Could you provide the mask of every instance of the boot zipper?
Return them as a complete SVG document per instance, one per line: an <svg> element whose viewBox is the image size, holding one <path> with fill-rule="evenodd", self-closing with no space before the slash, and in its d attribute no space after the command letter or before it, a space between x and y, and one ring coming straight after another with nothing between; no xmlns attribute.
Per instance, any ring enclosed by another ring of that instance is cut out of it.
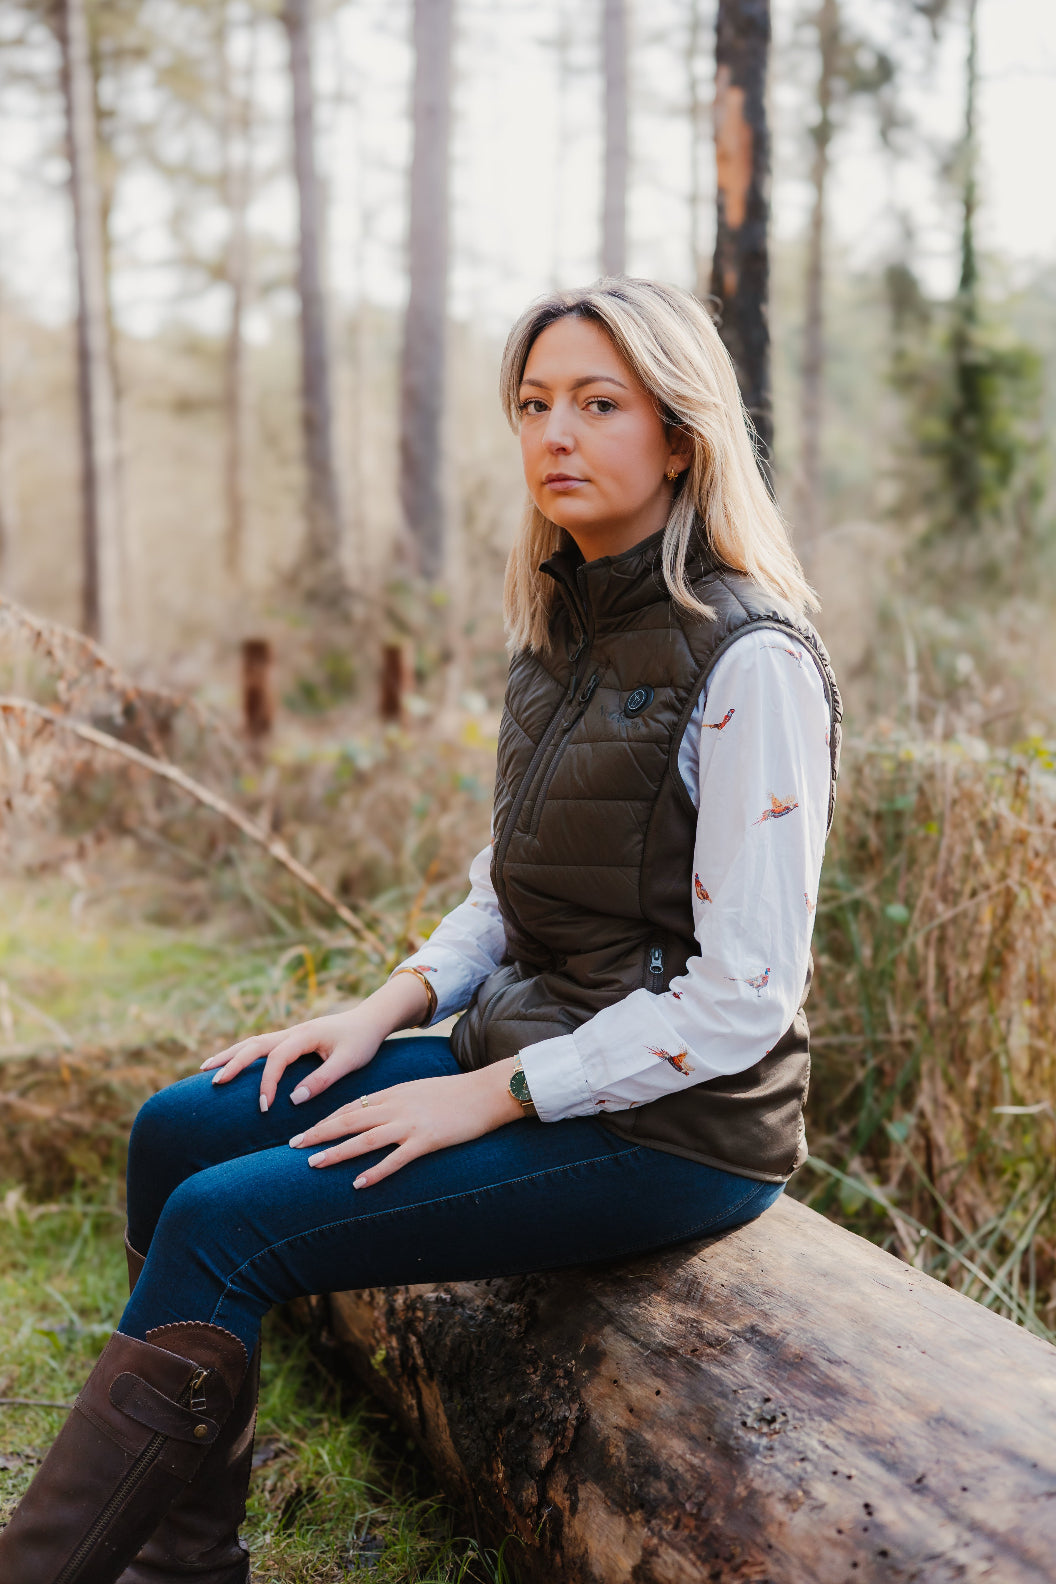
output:
<svg viewBox="0 0 1056 1584"><path fill-rule="evenodd" d="M650 948L648 966L648 974L649 982L647 987L652 993L661 994L664 989L664 957L662 945L655 945Z"/></svg>
<svg viewBox="0 0 1056 1584"><path fill-rule="evenodd" d="M550 762L543 776L534 804L530 826L530 835L537 834L548 790L572 731L584 714L600 680L600 672L594 672L580 693L575 708L562 723L559 740L554 748Z"/></svg>
<svg viewBox="0 0 1056 1584"><path fill-rule="evenodd" d="M139 1455L82 1540L80 1544L56 1578L53 1584L72 1584L101 1537L147 1475L157 1460L168 1438L164 1432L156 1432ZM197 1395L204 1380L209 1373L208 1369L199 1369L177 1399L180 1406L204 1407L204 1399Z"/></svg>

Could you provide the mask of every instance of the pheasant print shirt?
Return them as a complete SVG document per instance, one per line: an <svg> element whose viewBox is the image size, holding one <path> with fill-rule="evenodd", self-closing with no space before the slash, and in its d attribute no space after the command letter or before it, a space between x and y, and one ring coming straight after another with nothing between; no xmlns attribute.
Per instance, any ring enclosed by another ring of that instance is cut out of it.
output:
<svg viewBox="0 0 1056 1584"><path fill-rule="evenodd" d="M830 779L829 710L819 672L806 649L783 633L768 629L745 633L719 658L680 744L678 766L699 813L688 885L691 891L695 936L701 952L661 996L638 988L567 1035L533 1044L522 1051L523 1066L538 1115L544 1122L621 1110L718 1076L744 1071L762 1058L792 1022L804 987L825 838ZM438 1000L434 1023L465 1007L476 987L503 960L505 933L490 877L490 847L470 865L470 897L443 919L424 949L401 965L428 969Z"/></svg>

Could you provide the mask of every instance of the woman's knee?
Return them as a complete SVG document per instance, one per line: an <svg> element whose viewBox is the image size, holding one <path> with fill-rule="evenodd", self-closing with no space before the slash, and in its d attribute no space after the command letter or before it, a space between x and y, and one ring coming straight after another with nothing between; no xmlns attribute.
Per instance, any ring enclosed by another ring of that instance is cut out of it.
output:
<svg viewBox="0 0 1056 1584"><path fill-rule="evenodd" d="M198 1099L195 1092L201 1085L196 1077L170 1085L153 1095L140 1107L132 1126L129 1143L130 1164L141 1157L155 1168L171 1155L183 1153L189 1141L190 1129Z"/></svg>

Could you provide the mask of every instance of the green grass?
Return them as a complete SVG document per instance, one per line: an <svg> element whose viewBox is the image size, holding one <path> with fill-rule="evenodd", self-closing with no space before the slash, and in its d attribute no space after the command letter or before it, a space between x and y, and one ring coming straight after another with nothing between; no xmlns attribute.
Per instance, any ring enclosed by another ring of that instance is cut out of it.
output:
<svg viewBox="0 0 1056 1584"><path fill-rule="evenodd" d="M254 1578L292 1584L324 1584L363 1575L383 1584L510 1583L509 1565L462 1532L465 1523L435 1492L427 1469L386 1414L362 1393L329 1373L313 1358L305 1328L280 1314L270 1316L265 1328L256 1458L246 1535L253 1551ZM124 1219L116 1177L89 1196L75 1193L62 1203L30 1205L19 1185L8 1186L0 1198L0 1334L4 1337L0 1398L62 1404L72 1401L120 1316L127 1288L121 1236ZM6 1401L0 1405L0 1520L6 1520L63 1420L62 1409Z"/></svg>

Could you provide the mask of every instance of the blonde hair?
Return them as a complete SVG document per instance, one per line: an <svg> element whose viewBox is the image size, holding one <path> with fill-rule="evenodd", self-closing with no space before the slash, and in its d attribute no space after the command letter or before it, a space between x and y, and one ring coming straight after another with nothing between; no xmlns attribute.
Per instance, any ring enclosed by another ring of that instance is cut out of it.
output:
<svg viewBox="0 0 1056 1584"><path fill-rule="evenodd" d="M503 357L499 386L504 409L515 433L520 424L520 386L531 347L541 332L560 318L574 316L593 320L607 332L620 356L654 399L664 422L681 428L692 438L692 461L678 480L662 543L662 572L672 600L684 610L706 620L715 613L693 593L687 566L696 537L727 567L749 575L759 587L799 614L818 608L818 600L804 576L784 522L757 468L752 424L744 408L732 362L708 313L690 292L655 281L618 276L603 278L589 288L554 293L529 306L510 330ZM504 611L510 648L546 651L556 588L539 564L569 542L565 531L546 517L529 497L522 527L506 564Z"/></svg>

